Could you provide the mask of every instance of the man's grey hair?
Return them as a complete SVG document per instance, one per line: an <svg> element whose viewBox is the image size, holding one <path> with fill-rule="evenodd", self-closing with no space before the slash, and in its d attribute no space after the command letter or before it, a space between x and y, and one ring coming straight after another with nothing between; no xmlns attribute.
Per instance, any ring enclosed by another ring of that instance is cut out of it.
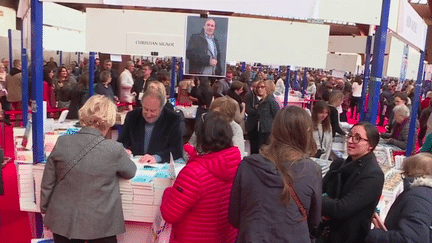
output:
<svg viewBox="0 0 432 243"><path fill-rule="evenodd" d="M126 68L128 68L133 65L134 65L134 62L132 61L127 61L126 64Z"/></svg>
<svg viewBox="0 0 432 243"><path fill-rule="evenodd" d="M160 108L162 109L166 103L166 98L161 92L151 89L147 89L147 91L143 94L141 102L143 105L145 98L151 96L157 98L160 102Z"/></svg>
<svg viewBox="0 0 432 243"><path fill-rule="evenodd" d="M406 118L410 116L410 112L409 108L405 105L399 105L394 107L393 112L396 114L397 113L402 116Z"/></svg>

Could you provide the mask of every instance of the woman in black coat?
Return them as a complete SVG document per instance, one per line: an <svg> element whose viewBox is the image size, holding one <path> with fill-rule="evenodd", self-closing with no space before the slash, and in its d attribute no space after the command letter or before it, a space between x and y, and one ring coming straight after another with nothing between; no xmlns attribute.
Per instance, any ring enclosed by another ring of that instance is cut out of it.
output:
<svg viewBox="0 0 432 243"><path fill-rule="evenodd" d="M374 214L373 222L375 227L366 238L366 242L371 243L380 242L384 243L399 242L413 242L432 243L432 229L431 231L432 220L432 154L428 153L421 153L405 159L403 166L404 187L404 192L399 195L391 207L383 224L378 215Z"/></svg>
<svg viewBox="0 0 432 243"><path fill-rule="evenodd" d="M251 150L251 154L255 154L259 152L260 147L264 144L268 144L273 121L276 115L279 110L279 107L275 100L273 93L275 89L274 81L267 81L261 80L256 83L255 89L246 95L246 112L248 116L246 123L246 128L248 132Z"/></svg>
<svg viewBox="0 0 432 243"><path fill-rule="evenodd" d="M349 156L346 160L340 159L335 161L331 164L330 169L323 180L323 193L322 210L323 218L326 219L325 224L329 225L330 229L329 237L326 242L338 243L342 242L347 243L352 243L363 242L371 227L371 219L380 198L384 181L384 175L378 164L375 156L373 152L379 141L379 134L376 127L367 122L361 122L354 125L348 135L347 146L347 151Z"/></svg>
<svg viewBox="0 0 432 243"><path fill-rule="evenodd" d="M69 94L70 103L69 107L69 111L67 115L67 119L78 119L78 112L80 108L84 105L88 98L89 94L89 76L88 72L82 75L78 83L73 86L71 91Z"/></svg>

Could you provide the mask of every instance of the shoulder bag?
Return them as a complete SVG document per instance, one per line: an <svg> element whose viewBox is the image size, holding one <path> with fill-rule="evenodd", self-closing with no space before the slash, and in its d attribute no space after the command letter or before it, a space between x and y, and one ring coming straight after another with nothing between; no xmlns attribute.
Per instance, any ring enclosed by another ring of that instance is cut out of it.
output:
<svg viewBox="0 0 432 243"><path fill-rule="evenodd" d="M68 161L63 169L59 172L58 179L55 186L57 186L64 178L73 167L89 152L96 146L105 139L103 136L99 136L96 138L88 144L85 148L75 155L72 159Z"/></svg>

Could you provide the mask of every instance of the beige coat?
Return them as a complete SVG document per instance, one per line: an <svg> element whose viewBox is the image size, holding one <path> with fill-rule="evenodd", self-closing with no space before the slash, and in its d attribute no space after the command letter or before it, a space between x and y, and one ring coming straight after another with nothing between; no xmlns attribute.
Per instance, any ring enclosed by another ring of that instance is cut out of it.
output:
<svg viewBox="0 0 432 243"><path fill-rule="evenodd" d="M12 102L17 102L22 101L22 74L20 73L16 73L18 74L12 75L8 74L6 77L6 82L5 82L7 93L8 91L7 100L7 101Z"/></svg>

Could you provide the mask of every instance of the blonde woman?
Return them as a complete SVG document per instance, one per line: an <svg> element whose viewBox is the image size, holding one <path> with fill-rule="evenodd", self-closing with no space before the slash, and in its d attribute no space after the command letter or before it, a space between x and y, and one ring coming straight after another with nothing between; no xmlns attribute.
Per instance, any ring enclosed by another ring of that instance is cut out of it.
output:
<svg viewBox="0 0 432 243"><path fill-rule="evenodd" d="M44 223L54 234L54 242L77 242L76 240L91 242L100 242L113 243L117 242L116 235L126 232L125 227L119 185L119 178L131 179L135 175L136 167L129 157L122 145L116 141L104 138L110 128L115 123L116 107L107 97L100 95L93 95L79 111L79 119L83 128L76 134L59 137L55 146L46 163L41 186L41 212L45 214Z"/></svg>
<svg viewBox="0 0 432 243"><path fill-rule="evenodd" d="M277 113L279 109L279 107L273 95L275 88L274 82L270 80L265 81L260 79L257 83L253 92L249 92L246 96L246 113L248 114L248 118L246 122L246 128L248 132L251 146L251 154L255 154L258 153L261 146L268 143L273 120Z"/></svg>

